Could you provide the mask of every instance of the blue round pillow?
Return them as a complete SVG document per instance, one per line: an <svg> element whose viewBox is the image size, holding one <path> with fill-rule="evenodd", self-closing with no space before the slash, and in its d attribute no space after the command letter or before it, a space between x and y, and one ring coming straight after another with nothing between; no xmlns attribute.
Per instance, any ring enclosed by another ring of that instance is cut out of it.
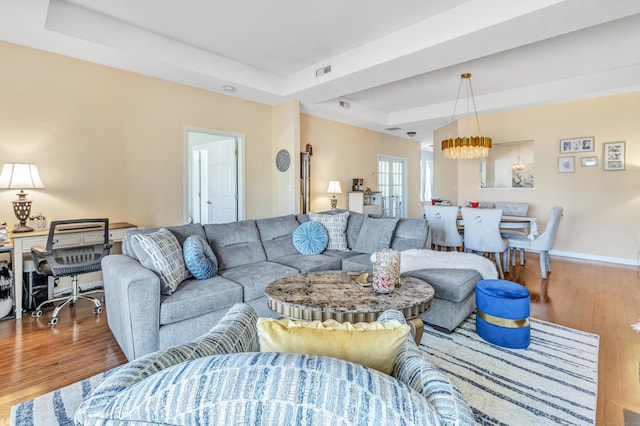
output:
<svg viewBox="0 0 640 426"><path fill-rule="evenodd" d="M305 255L314 255L322 253L328 245L328 235L324 226L317 222L310 221L302 224L293 232L293 243L298 252Z"/></svg>
<svg viewBox="0 0 640 426"><path fill-rule="evenodd" d="M183 245L183 252L185 264L190 272L196 279L201 280L212 278L216 273L218 269L217 259L207 241L197 235L192 235L186 239Z"/></svg>

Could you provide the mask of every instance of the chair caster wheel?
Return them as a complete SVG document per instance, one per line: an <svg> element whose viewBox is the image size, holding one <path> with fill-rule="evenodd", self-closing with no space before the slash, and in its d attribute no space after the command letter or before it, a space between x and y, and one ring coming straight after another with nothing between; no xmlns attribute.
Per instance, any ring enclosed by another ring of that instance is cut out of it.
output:
<svg viewBox="0 0 640 426"><path fill-rule="evenodd" d="M58 323L58 319L57 317L53 317L49 319L48 324L49 325L56 325Z"/></svg>
<svg viewBox="0 0 640 426"><path fill-rule="evenodd" d="M100 314L102 312L102 308L101 306L99 307L95 307L93 311L94 314Z"/></svg>
<svg viewBox="0 0 640 426"><path fill-rule="evenodd" d="M37 310L33 312L32 311L31 316L35 318L39 318L42 317L43 313L43 311L41 310Z"/></svg>

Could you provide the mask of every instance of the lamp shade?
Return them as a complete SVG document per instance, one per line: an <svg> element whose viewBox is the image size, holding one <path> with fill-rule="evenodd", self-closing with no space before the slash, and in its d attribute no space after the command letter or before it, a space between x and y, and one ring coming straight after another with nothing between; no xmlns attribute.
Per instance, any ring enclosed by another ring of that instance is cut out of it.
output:
<svg viewBox="0 0 640 426"><path fill-rule="evenodd" d="M19 189L32 189L45 188L45 187L38 173L37 165L25 163L4 163L0 175L0 188Z"/></svg>
<svg viewBox="0 0 640 426"><path fill-rule="evenodd" d="M327 193L335 194L338 193L342 193L341 187L340 185L340 181L329 181L329 184L327 189Z"/></svg>

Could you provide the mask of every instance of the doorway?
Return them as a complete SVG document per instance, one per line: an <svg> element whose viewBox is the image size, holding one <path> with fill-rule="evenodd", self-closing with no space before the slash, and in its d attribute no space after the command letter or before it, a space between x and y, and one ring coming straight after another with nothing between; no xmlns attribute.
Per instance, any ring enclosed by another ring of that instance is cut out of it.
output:
<svg viewBox="0 0 640 426"><path fill-rule="evenodd" d="M378 155L378 190L382 193L383 207L383 215L386 217L407 217L406 201L407 197L407 159L402 157L397 157Z"/></svg>
<svg viewBox="0 0 640 426"><path fill-rule="evenodd" d="M243 172L242 168L244 139L242 136L208 130L188 128L185 135L187 150L187 188L186 215L188 222L207 224L212 223L224 223L237 221L244 218L244 207Z"/></svg>

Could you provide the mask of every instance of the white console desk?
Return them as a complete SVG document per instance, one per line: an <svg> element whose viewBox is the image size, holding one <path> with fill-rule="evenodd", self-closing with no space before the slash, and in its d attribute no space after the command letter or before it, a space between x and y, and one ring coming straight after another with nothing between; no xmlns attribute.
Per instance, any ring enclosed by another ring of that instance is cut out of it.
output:
<svg viewBox="0 0 640 426"><path fill-rule="evenodd" d="M48 230L39 231L20 233L11 233L11 238L13 246L14 294L15 292L15 315L17 320L22 317L23 283L23 277L25 257L31 260L31 247L36 246L46 247L48 236ZM77 232L71 232L64 236L64 240L58 240L57 247L97 244L103 241L103 232L87 230L87 231L78 230ZM109 223L109 233L111 241L115 243L122 241L125 233L128 229L135 229L136 226L125 222Z"/></svg>

